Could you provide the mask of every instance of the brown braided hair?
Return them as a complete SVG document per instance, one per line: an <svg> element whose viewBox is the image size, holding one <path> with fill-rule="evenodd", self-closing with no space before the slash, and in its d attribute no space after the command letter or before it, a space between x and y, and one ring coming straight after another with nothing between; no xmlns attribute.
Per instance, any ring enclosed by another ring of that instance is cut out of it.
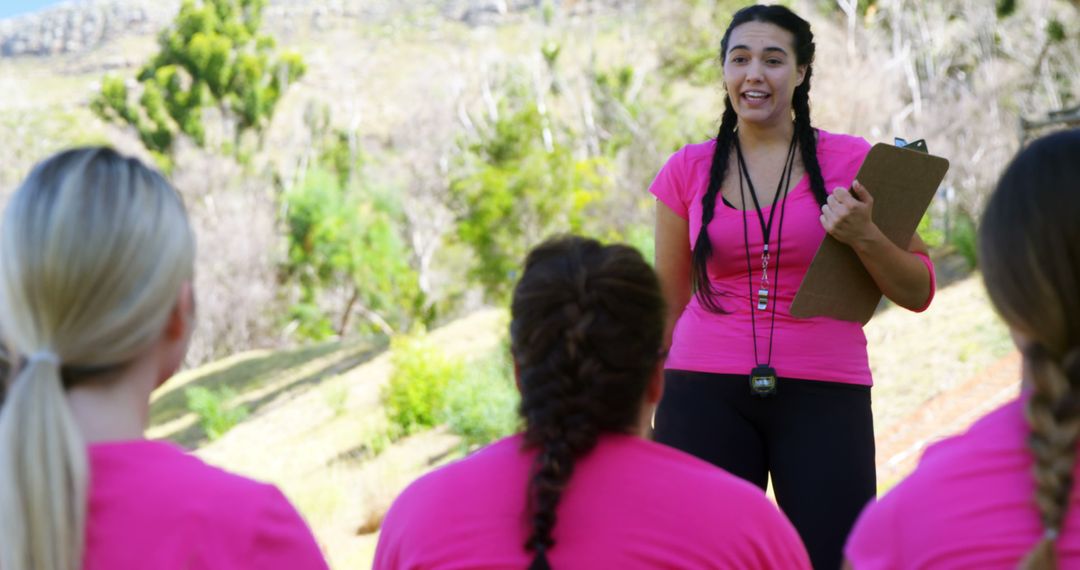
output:
<svg viewBox="0 0 1080 570"><path fill-rule="evenodd" d="M657 275L636 250L624 245L603 245L592 239L570 236L551 239L531 251L526 260L524 271L514 290L512 302L511 341L521 394L520 412L525 421L524 446L537 452L528 487L527 517L531 530L524 547L534 554L532 569L550 568L546 553L555 545L552 537L558 503L578 460L595 446L601 433L631 433L639 421L646 390L659 362L665 311Z"/></svg>
<svg viewBox="0 0 1080 570"><path fill-rule="evenodd" d="M1006 170L986 208L980 228L980 255L986 287L993 303L1008 325L1023 338L1022 351L1034 389L1024 409L1031 431L1027 442L1035 460L1033 472L1036 483L1035 501L1045 533L1019 565L1022 569L1057 569L1056 540L1061 533L1074 481L1072 476L1080 433L1080 222L1080 193L1076 184L1080 177L1080 130L1071 130L1040 139L1018 154Z"/></svg>
<svg viewBox="0 0 1080 570"><path fill-rule="evenodd" d="M808 175L812 192L819 205L824 205L827 200L826 188L817 155L816 131L811 125L809 97L816 48L810 24L786 7L778 5L754 5L742 9L735 13L721 41L720 61L726 58L730 37L735 28L749 22L761 22L773 24L791 33L794 38L796 64L807 68L802 83L796 87L792 96L792 109L794 113L794 126L801 160ZM702 224L693 249L691 282L700 305L710 312L719 313L725 312L715 299L707 271L707 264L714 250L706 229L715 215L716 205L734 146L738 116L734 109L729 95L724 96L724 109L712 159L707 189L702 198Z"/></svg>

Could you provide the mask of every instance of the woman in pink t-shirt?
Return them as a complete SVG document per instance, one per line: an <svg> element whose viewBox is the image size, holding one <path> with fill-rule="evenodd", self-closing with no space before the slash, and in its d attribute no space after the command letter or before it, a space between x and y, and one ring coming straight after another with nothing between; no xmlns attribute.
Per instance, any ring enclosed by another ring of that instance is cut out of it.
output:
<svg viewBox="0 0 1080 570"><path fill-rule="evenodd" d="M525 433L501 440L412 484L395 502L384 521L376 554L375 569L508 568L519 569L676 568L809 569L808 557L792 526L757 488L691 456L644 439L652 412L662 392L661 349L665 307L656 275L635 249L620 245L604 246L594 240L572 237L547 242L531 252L513 295L510 331Z"/></svg>
<svg viewBox="0 0 1080 570"><path fill-rule="evenodd" d="M871 220L873 199L854 178L870 147L864 139L813 129L810 118L809 94L815 47L809 24L785 7L757 5L737 11L721 42L726 106L716 140L685 146L668 160L649 190L657 197L656 262L669 307L670 354L665 365L667 389L656 416L656 440L701 457L764 488L771 475L779 504L798 529L817 568L836 568L841 564L843 542L861 507L875 494L874 447L866 340L860 324L823 317L796 320L790 313L791 302L814 255L827 233L853 248L881 290L892 302L913 310L924 310L933 295L935 277L924 245L916 234L905 249L890 242Z"/></svg>
<svg viewBox="0 0 1080 570"><path fill-rule="evenodd" d="M194 306L192 287L194 240L181 199L160 174L107 148L85 148L62 152L36 166L8 202L0 227L0 331L14 361L0 416L0 567L5 570L246 569L323 569L327 567L307 526L276 488L213 469L171 445L143 440L151 391L172 375L181 364L193 326Z"/></svg>
<svg viewBox="0 0 1080 570"><path fill-rule="evenodd" d="M1024 359L1021 396L977 421L966 433L928 448L915 472L862 514L847 545L846 554L855 570L922 568L1037 569L1080 568L1080 495L1073 485L1080 473L1076 459L1080 429L1080 130L1074 129L1038 140L1019 153L1006 170L985 209L979 232L979 256L985 284L994 306L1010 328Z"/></svg>

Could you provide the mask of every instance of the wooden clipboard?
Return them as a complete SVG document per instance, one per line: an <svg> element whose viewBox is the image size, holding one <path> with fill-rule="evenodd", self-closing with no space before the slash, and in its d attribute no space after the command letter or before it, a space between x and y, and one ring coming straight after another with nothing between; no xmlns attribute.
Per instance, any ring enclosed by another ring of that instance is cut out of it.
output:
<svg viewBox="0 0 1080 570"><path fill-rule="evenodd" d="M873 221L891 241L906 250L919 222L926 211L949 166L948 160L916 150L879 143L870 149L856 177L874 198ZM882 297L882 293L852 248L827 235L814 257L794 298L790 312L797 318L824 316L865 324L869 321Z"/></svg>

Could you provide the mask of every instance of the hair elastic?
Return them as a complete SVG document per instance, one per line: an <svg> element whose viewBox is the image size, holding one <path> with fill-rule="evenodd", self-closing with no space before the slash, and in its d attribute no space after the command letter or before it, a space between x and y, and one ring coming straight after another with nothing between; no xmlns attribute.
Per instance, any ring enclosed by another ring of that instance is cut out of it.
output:
<svg viewBox="0 0 1080 570"><path fill-rule="evenodd" d="M60 357L54 352L47 349L43 349L35 352L26 357L26 363L45 363L59 366L60 362Z"/></svg>

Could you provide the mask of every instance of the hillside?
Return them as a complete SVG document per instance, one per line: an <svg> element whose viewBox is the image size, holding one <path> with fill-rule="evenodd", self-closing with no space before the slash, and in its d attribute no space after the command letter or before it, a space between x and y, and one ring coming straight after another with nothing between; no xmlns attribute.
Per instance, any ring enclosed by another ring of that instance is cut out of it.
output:
<svg viewBox="0 0 1080 570"><path fill-rule="evenodd" d="M214 464L281 485L311 524L336 569L367 567L377 538L376 525L389 502L412 479L463 452L458 438L441 429L423 432L373 453L379 431L385 422L377 397L391 370L385 348L349 343L321 345L305 349L243 354L183 373L162 387L154 397L150 435L180 442ZM867 327L872 367L875 376L874 407L878 446L879 481L883 491L910 471L925 445L966 428L977 416L1015 394L1020 370L1007 333L990 309L978 275L942 288L929 311L919 315L891 307L881 311ZM246 404L253 410L251 416L219 440L207 443L190 413L178 407L184 389L198 385L210 386L225 382L239 390L234 402ZM433 341L446 353L474 357L496 347L505 326L505 312L488 308L430 333Z"/></svg>
<svg viewBox="0 0 1080 570"><path fill-rule="evenodd" d="M474 361L501 349L507 321L474 275L481 252L461 238L472 211L463 206L461 187L504 190L485 202L520 206L495 215L487 236L504 227L532 231L489 240L513 247L514 268L536 236L570 227L651 250L653 200L645 190L670 152L714 133L723 95L715 63L721 25L737 0L268 0L262 23L278 47L302 54L307 73L288 87L246 162L218 148L178 143L170 179L184 197L199 245L195 271L200 313L187 369L153 395L149 436L172 440L215 464L275 483L300 507L336 569L368 567L383 512L399 490L423 473L468 451L446 425L395 440L379 398L392 370L387 329L353 304L394 262L409 266L383 288L382 310L398 334L428 322L434 348ZM950 158L951 169L929 212L923 234L936 250L975 254L973 221L1001 168L1021 142L1017 123L1079 99L1080 48L1048 36L1049 22L1077 30L1075 2L1022 2L1010 17L984 2L849 3L802 0L792 3L812 21L818 48L812 90L813 123L824 130L857 134L872 142L925 137L932 152ZM77 144L107 144L152 161L133 129L102 121L88 109L108 73L130 82L157 50L157 35L178 11L180 0L78 0L43 12L0 22L0 204L33 163L58 149ZM938 265L943 285L930 309L921 315L886 307L867 326L874 390L879 486L885 490L910 471L927 444L963 429L979 414L1015 394L1020 364L1007 332L994 316L977 276L967 276L967 262L950 259L964 268L956 273ZM294 243L311 245L289 233L290 194L323 185L352 198L329 207L346 222L377 209L387 233L347 243L357 262L345 271L287 267ZM196 387L210 390L204 413L246 410L247 416L219 439L211 439L191 408ZM333 188L325 157L343 148L357 175ZM422 289L431 317L399 297L409 288ZM582 205L580 210L534 215L546 201ZM324 273L339 276L312 293L304 279ZM495 266L504 286L517 273ZM374 259L379 243L398 247ZM525 157L495 165L496 154ZM573 199L548 199L562 189Z"/></svg>

